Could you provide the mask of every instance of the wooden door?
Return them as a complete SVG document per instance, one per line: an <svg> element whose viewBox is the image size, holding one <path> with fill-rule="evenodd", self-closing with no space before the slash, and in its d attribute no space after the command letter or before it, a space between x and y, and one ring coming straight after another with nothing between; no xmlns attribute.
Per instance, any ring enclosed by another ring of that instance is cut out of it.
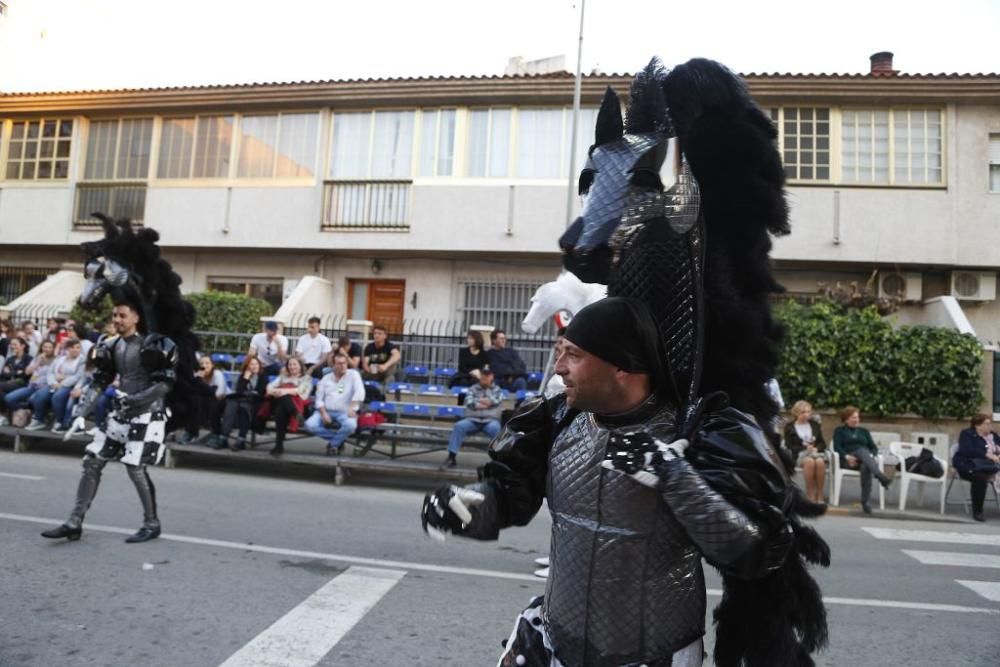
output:
<svg viewBox="0 0 1000 667"><path fill-rule="evenodd" d="M386 326L390 334L402 334L405 296L405 280L364 280L348 279L348 312L352 319L362 318L372 321L375 325Z"/></svg>

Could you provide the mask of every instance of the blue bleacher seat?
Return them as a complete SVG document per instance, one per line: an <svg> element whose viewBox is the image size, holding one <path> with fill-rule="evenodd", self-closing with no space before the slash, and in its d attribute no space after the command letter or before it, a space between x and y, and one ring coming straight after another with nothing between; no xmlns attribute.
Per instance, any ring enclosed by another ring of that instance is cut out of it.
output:
<svg viewBox="0 0 1000 667"><path fill-rule="evenodd" d="M443 367L435 369L430 373L435 377L448 378L455 376L458 372L456 368L448 367Z"/></svg>
<svg viewBox="0 0 1000 667"><path fill-rule="evenodd" d="M544 374L541 372L530 372L527 376L528 382L540 382L543 378Z"/></svg>
<svg viewBox="0 0 1000 667"><path fill-rule="evenodd" d="M217 352L211 354L210 357L213 363L217 366L226 366L226 369L220 368L220 370L232 369L234 360L232 355Z"/></svg>
<svg viewBox="0 0 1000 667"><path fill-rule="evenodd" d="M411 365L404 367L404 372L407 379L416 378L426 378L428 375L428 370L426 366Z"/></svg>
<svg viewBox="0 0 1000 667"><path fill-rule="evenodd" d="M429 406L421 404L404 404L400 413L404 416L419 417L430 417L430 410Z"/></svg>
<svg viewBox="0 0 1000 667"><path fill-rule="evenodd" d="M396 404L389 402L378 401L374 401L369 404L369 406L372 410L384 413L394 413L396 410Z"/></svg>
<svg viewBox="0 0 1000 667"><path fill-rule="evenodd" d="M410 383L404 382L392 382L387 385L387 390L390 392L408 392L412 391L412 387Z"/></svg>
<svg viewBox="0 0 1000 667"><path fill-rule="evenodd" d="M371 387L381 389L382 387L381 383L373 380L365 380L363 383L365 387Z"/></svg>
<svg viewBox="0 0 1000 667"><path fill-rule="evenodd" d="M448 391L454 396L465 395L468 391L468 387L462 386L455 386Z"/></svg>
<svg viewBox="0 0 1000 667"><path fill-rule="evenodd" d="M421 394L442 395L445 391L445 387L441 385L428 384L426 385L420 385L418 389L418 393Z"/></svg>
<svg viewBox="0 0 1000 667"><path fill-rule="evenodd" d="M456 406L442 406L437 409L437 417L443 419L461 419L464 415L464 408Z"/></svg>

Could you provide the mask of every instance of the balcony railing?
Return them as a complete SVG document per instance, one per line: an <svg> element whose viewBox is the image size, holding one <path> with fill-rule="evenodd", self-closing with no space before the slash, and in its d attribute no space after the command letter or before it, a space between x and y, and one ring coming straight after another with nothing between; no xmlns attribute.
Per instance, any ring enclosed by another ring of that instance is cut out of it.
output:
<svg viewBox="0 0 1000 667"><path fill-rule="evenodd" d="M322 231L351 230L397 231L409 229L409 201L412 181L406 180L366 181L338 181L325 181L323 215L321 226Z"/></svg>
<svg viewBox="0 0 1000 667"><path fill-rule="evenodd" d="M78 183L76 191L73 225L80 228L92 228L101 226L100 221L90 215L94 212L99 212L115 218L126 218L137 224L142 224L144 219L147 186L145 182L96 182L92 183Z"/></svg>

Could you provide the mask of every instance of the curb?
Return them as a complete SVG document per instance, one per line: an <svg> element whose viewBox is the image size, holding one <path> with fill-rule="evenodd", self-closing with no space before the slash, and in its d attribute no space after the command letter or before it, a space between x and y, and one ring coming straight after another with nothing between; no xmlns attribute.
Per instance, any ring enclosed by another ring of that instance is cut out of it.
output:
<svg viewBox="0 0 1000 667"><path fill-rule="evenodd" d="M918 521L944 523L953 523L972 524L976 523L969 517L946 515L927 512L903 512L888 509L884 510L873 509L872 514L865 514L858 504L850 506L828 506L825 516L845 516L870 519L882 519L898 521Z"/></svg>

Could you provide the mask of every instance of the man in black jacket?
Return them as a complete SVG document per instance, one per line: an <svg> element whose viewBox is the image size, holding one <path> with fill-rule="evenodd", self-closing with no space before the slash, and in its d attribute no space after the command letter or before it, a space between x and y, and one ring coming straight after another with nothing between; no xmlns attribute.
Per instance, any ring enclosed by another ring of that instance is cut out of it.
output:
<svg viewBox="0 0 1000 667"><path fill-rule="evenodd" d="M509 391L527 390L527 372L525 363L516 350L507 346L507 337L505 331L501 329L494 329L491 335L491 349L486 352L486 361L494 371L497 383L500 387Z"/></svg>

